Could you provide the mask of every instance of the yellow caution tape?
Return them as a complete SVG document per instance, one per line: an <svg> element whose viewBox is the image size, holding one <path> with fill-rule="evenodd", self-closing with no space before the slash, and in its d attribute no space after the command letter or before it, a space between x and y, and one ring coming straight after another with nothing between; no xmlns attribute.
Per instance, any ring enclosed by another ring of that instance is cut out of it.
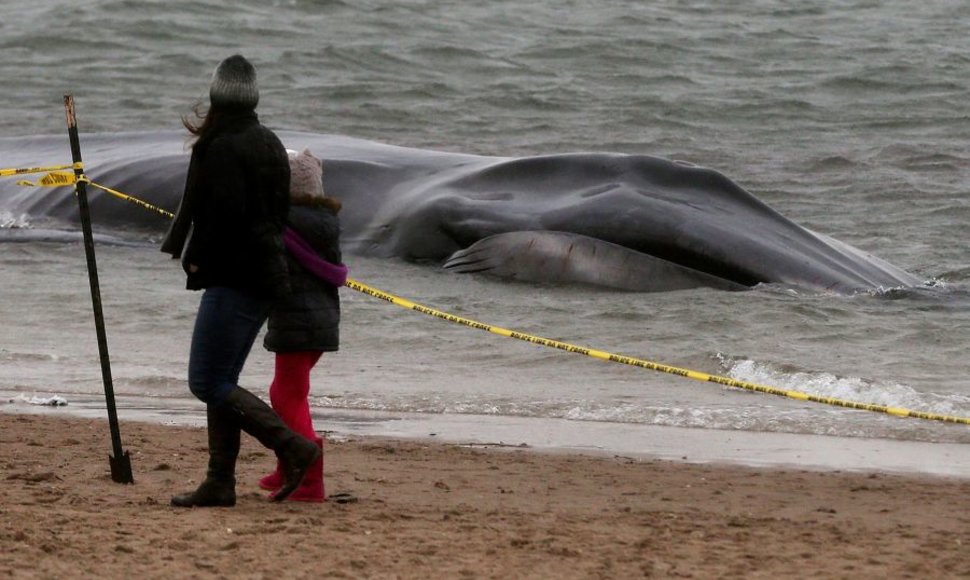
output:
<svg viewBox="0 0 970 580"><path fill-rule="evenodd" d="M915 418L970 425L970 417L951 416L882 405L856 402L830 397L826 397L768 386L671 366L636 358L624 356L514 331L486 324L433 309L387 293L348 278L347 287L402 307L455 323L507 337L607 361L620 363L701 381L799 400L888 414L893 416ZM82 181L119 198L170 218L174 217L173 213L130 195L114 190L93 182L85 176L78 178L71 174L57 172L63 169L83 169L82 163L66 166L17 169L0 169L0 176L50 172L36 183L18 182L24 185L60 186Z"/></svg>
<svg viewBox="0 0 970 580"><path fill-rule="evenodd" d="M169 218L174 218L174 214L164 209L145 201L104 186L91 181L87 177L82 176L81 180L94 187L102 190L109 194L149 210L160 214Z"/></svg>
<svg viewBox="0 0 970 580"><path fill-rule="evenodd" d="M102 190L109 194L157 213L169 218L173 218L175 214L145 201L94 182L84 175L77 177L76 174L64 171L53 171L48 173L38 180L33 182L26 180L21 180L16 182L18 185L30 187L58 187L72 185L78 182L83 182L94 187Z"/></svg>
<svg viewBox="0 0 970 580"><path fill-rule="evenodd" d="M79 162L69 165L65 165L44 167L12 168L0 169L0 177L18 175L41 173L71 169L79 170L83 169L83 162Z"/></svg>
<svg viewBox="0 0 970 580"><path fill-rule="evenodd" d="M962 417L914 411L881 405L855 402L835 398L812 395L797 391L787 390L671 366L636 358L623 356L493 326L433 309L384 292L351 279L346 282L347 287L402 307L455 323L507 337L583 355L602 360L630 365L705 382L709 382L742 389L807 401L854 409L883 413L901 417L909 417L970 425L970 417Z"/></svg>
<svg viewBox="0 0 970 580"><path fill-rule="evenodd" d="M56 171L48 173L38 180L34 182L27 180L22 180L16 181L17 185L32 187L58 187L76 184L77 178L74 172Z"/></svg>

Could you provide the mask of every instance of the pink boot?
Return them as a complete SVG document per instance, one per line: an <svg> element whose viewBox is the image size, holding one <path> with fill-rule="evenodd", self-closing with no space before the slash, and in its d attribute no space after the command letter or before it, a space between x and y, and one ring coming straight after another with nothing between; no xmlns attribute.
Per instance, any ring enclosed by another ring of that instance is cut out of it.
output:
<svg viewBox="0 0 970 580"><path fill-rule="evenodd" d="M310 372L323 353L316 351L302 351L298 352L277 353L274 378L269 389L269 393L272 407L286 424L297 433L312 440L318 438L313 428L307 397L310 389ZM282 487L284 479L278 462L276 469L259 480L259 487L268 491L275 491Z"/></svg>
<svg viewBox="0 0 970 580"><path fill-rule="evenodd" d="M284 479L281 471L279 462L277 462L276 470L260 479L258 484L260 488L269 491L275 491L282 487Z"/></svg>
<svg viewBox="0 0 970 580"><path fill-rule="evenodd" d="M323 473L323 455L321 454L320 459L309 468L300 486L289 495L284 501L318 502L322 502L326 501ZM323 439L318 437L315 440L322 452L323 449ZM263 479L268 479L276 474L272 474ZM259 483L262 487L263 480ZM270 494L271 499L274 494Z"/></svg>

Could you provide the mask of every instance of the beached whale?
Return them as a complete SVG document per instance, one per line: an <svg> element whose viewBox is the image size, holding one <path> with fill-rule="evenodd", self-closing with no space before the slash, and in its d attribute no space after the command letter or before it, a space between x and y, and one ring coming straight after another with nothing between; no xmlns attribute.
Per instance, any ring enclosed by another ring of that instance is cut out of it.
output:
<svg viewBox="0 0 970 580"><path fill-rule="evenodd" d="M843 293L920 284L921 279L872 255L791 222L717 171L649 156L589 153L513 158L483 156L399 147L341 136L280 131L280 137L289 149L307 148L324 161L324 189L342 201L342 242L345 253L397 258L440 265L455 272L474 272L533 282L580 283L636 291L662 291L696 287L743 289L762 283L775 283ZM81 142L87 175L94 181L174 211L181 195L189 156L184 132L82 134ZM23 216L32 224L77 222L76 202L66 189L29 189L16 186L11 178L0 178L0 215ZM95 230L163 232L167 224L163 217L89 188ZM66 136L0 138L0 167L16 167L63 163L71 159Z"/></svg>

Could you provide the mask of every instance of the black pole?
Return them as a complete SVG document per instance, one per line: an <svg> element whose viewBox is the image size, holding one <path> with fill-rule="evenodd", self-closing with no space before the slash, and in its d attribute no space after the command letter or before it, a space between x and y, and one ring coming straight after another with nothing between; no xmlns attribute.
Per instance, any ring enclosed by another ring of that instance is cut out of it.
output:
<svg viewBox="0 0 970 580"><path fill-rule="evenodd" d="M112 480L118 483L134 483L128 451L123 451L115 403L100 292L95 255L95 251L88 202L86 194L86 183L79 179L83 174L80 146L76 122L73 95L64 95L64 102L72 155L75 166L75 175L78 179L76 186L90 285L107 409L114 455L109 457Z"/></svg>

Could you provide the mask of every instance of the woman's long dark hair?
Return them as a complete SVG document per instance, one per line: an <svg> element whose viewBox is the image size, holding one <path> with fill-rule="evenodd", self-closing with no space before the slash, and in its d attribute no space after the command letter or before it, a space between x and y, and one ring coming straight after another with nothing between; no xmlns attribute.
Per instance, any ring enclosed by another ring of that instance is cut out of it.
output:
<svg viewBox="0 0 970 580"><path fill-rule="evenodd" d="M184 115L180 118L182 123L192 136L193 146L209 134L217 119L220 115L219 109L212 107L206 108L203 102L199 101L192 107L192 114L194 118Z"/></svg>

